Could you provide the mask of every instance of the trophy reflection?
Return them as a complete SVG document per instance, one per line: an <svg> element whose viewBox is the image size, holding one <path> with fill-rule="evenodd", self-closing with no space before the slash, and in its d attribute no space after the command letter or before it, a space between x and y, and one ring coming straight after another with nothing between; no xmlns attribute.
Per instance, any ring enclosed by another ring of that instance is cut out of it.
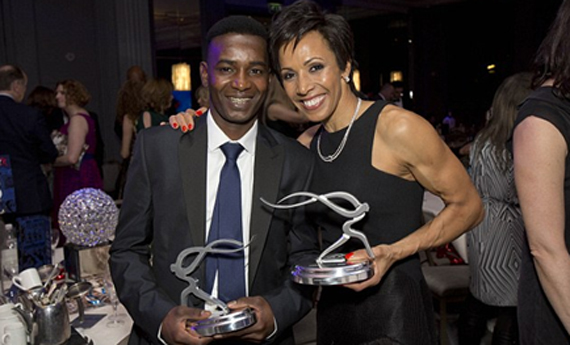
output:
<svg viewBox="0 0 570 345"><path fill-rule="evenodd" d="M325 286L340 285L362 281L368 279L373 276L374 272L372 264L374 255L366 236L361 232L350 227L364 218L369 209L369 205L361 202L351 194L346 192L333 192L321 195L305 192L296 192L281 199L275 205L261 198L262 202L271 207L278 209L290 209L310 204L316 202L320 202L341 216L351 218L343 224L341 237L321 253L314 263L307 266L295 265L291 272L293 281L300 284ZM333 253L351 238L361 240L370 259L360 262L348 263L344 253ZM336 198L345 201L352 205L355 209L347 209L333 202ZM308 197L309 199L293 204L281 204L284 202L295 197Z"/></svg>
<svg viewBox="0 0 570 345"><path fill-rule="evenodd" d="M183 290L180 295L180 302L182 306L187 306L191 294L210 305L215 306L212 317L205 320L196 321L191 327L199 334L203 336L214 336L212 335L237 331L253 325L256 321L255 313L249 308L232 312L224 302L201 289L198 284L199 280L190 276L205 258L207 254L229 254L244 250L243 244L239 241L228 239L221 239L212 242L204 247L192 247L182 250L178 256L176 262L170 266L171 271L180 279L188 282L188 287ZM184 263L188 262L188 257L192 255L197 255L194 259L188 266L184 267ZM225 248L216 248L221 246L225 246ZM227 248L228 245L235 248Z"/></svg>

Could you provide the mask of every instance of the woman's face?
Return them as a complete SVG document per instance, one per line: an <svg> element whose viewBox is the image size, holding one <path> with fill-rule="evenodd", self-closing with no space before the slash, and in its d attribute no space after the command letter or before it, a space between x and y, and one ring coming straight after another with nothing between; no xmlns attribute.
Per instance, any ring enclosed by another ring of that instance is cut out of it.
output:
<svg viewBox="0 0 570 345"><path fill-rule="evenodd" d="M60 108L64 108L66 105L66 98L65 91L62 85L61 84L57 86L56 91L56 95L55 97L57 102L57 106Z"/></svg>
<svg viewBox="0 0 570 345"><path fill-rule="evenodd" d="M339 68L334 54L321 34L315 30L305 35L299 42L297 46L293 49L293 41L285 45L279 50L279 58L281 66L280 75L282 79L284 88L288 96L303 115L313 122L319 122L326 121L334 115L338 108L339 103L344 93L351 91L348 85L343 81L342 76L347 76L351 64L347 64L345 72Z"/></svg>

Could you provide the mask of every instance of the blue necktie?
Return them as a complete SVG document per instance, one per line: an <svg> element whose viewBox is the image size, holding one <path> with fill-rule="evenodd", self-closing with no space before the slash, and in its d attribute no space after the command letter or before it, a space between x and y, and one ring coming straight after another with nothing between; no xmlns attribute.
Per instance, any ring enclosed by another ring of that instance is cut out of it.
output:
<svg viewBox="0 0 570 345"><path fill-rule="evenodd" d="M228 142L220 147L226 157L226 161L221 170L218 191L208 238L208 243L221 239L232 239L243 242L242 229L241 196L241 184L237 160L243 148L240 144ZM211 254L206 257L206 291L212 291L216 270L218 273L218 298L225 302L231 301L245 296L245 282L244 251L230 254Z"/></svg>

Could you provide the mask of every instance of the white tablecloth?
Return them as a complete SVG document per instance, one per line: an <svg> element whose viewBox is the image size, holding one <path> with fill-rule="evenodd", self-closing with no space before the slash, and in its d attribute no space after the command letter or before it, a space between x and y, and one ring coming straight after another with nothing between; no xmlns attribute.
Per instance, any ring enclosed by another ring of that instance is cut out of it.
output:
<svg viewBox="0 0 570 345"><path fill-rule="evenodd" d="M133 323L126 310L122 305L119 305L118 312L126 322L119 327L113 328L107 327L107 323L111 320L108 319L113 312L111 304L96 308L90 308L86 309L86 314L105 314L106 316L100 320L93 326L87 329L76 327L76 329L81 335L85 336L91 340L93 340L94 345L113 345L120 344L122 345L127 343L128 339ZM70 320L74 320L78 316L77 312L70 315Z"/></svg>

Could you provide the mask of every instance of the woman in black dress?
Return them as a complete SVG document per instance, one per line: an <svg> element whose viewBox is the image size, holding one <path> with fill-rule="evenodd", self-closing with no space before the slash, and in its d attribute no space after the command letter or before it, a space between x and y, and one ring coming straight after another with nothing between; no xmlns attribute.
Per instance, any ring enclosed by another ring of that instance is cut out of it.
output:
<svg viewBox="0 0 570 345"><path fill-rule="evenodd" d="M291 101L308 120L321 124L305 132L301 139L320 157L311 191L320 194L339 190L348 192L370 205L370 211L365 219L354 226L364 232L373 246L375 273L372 279L339 287L324 287L317 309L318 344L363 344L373 342L411 344L436 344L431 296L421 273L418 252L447 243L477 224L483 217L481 201L464 168L427 121L420 116L384 101L372 102L361 100L356 93L351 79L355 65L352 33L348 24L341 16L322 12L316 3L301 1L286 8L275 18L270 30L270 45L273 67ZM344 220L317 206L312 217L323 230L324 247L339 237ZM422 205L424 188L441 197L447 206L433 221L422 225ZM362 248L349 243L342 251L349 252L350 260L362 260L368 256Z"/></svg>
<svg viewBox="0 0 570 345"><path fill-rule="evenodd" d="M570 147L570 40L567 35L570 30L570 0L565 0L561 5L554 21L535 58L535 77L533 81L534 90L519 109L513 136L513 149L515 180L520 202L528 243L523 249L518 296L519 303L518 315L521 344L570 344L570 221L570 160L568 154Z"/></svg>

